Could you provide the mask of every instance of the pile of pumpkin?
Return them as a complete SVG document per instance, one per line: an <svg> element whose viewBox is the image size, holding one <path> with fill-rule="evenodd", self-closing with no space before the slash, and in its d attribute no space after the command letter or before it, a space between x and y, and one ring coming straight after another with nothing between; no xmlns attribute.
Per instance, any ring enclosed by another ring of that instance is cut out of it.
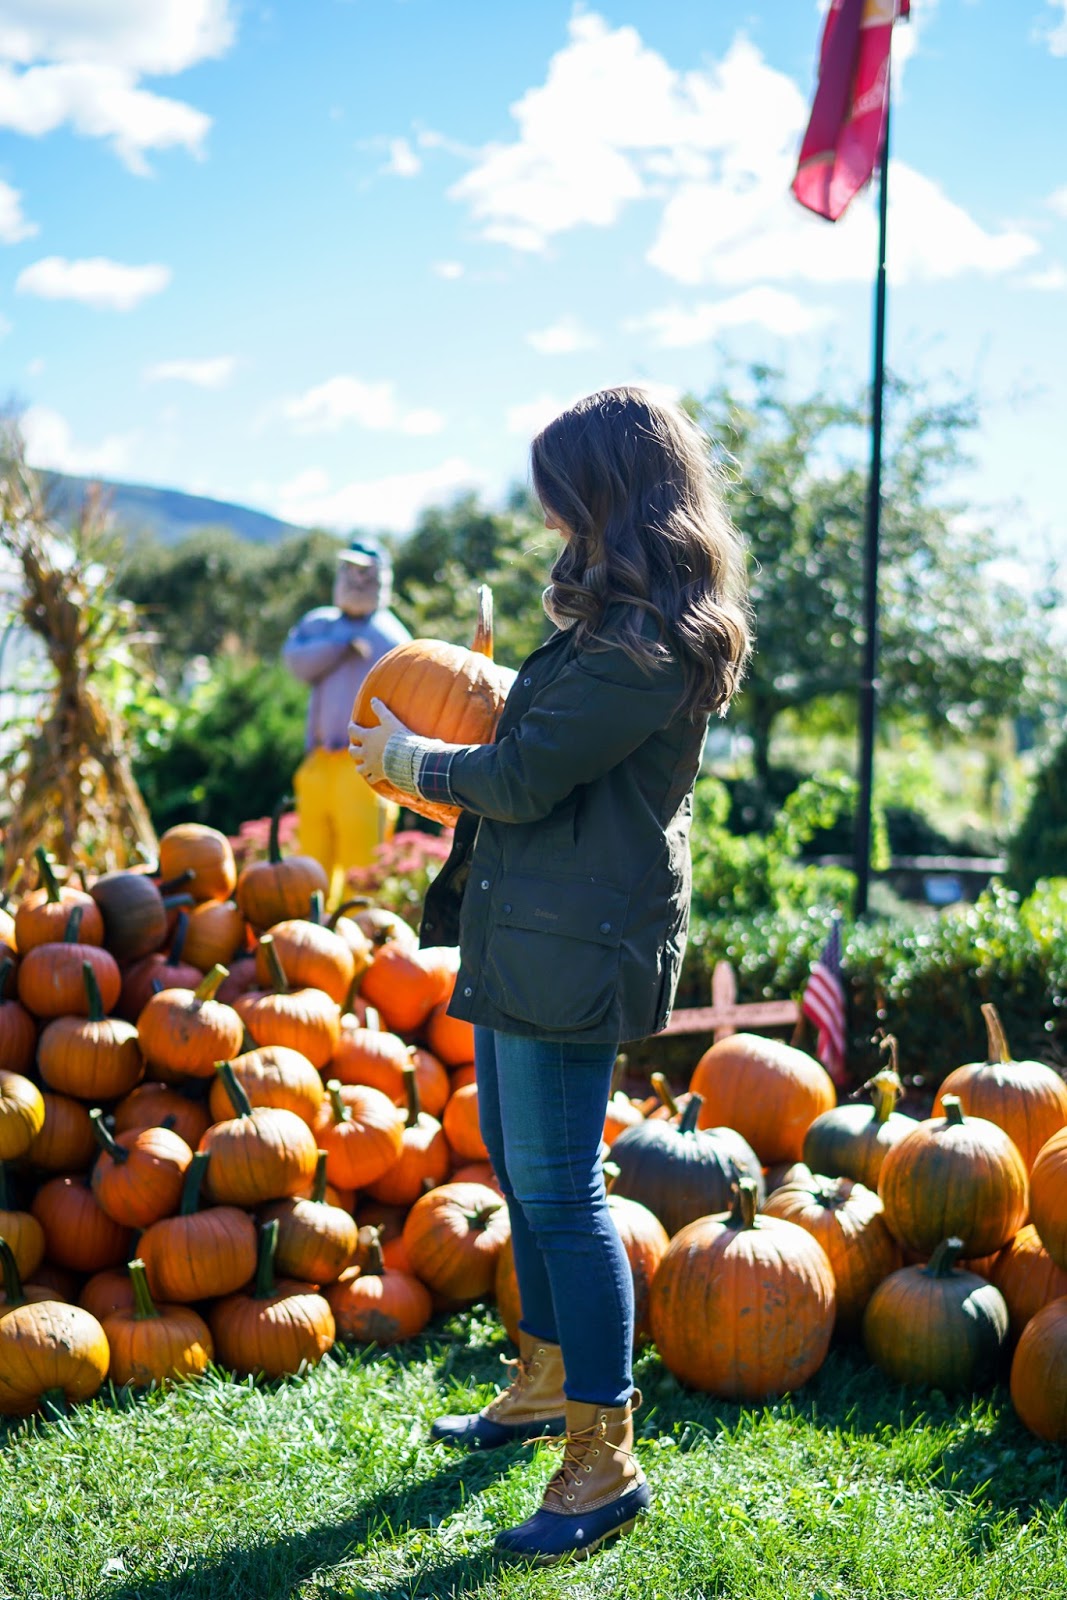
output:
<svg viewBox="0 0 1067 1600"><path fill-rule="evenodd" d="M280 855L275 822L266 859L237 870L224 835L189 824L164 834L157 871L112 872L76 888L39 855L40 884L0 918L0 1413L93 1394L105 1379L142 1386L200 1372L212 1361L237 1372L279 1376L319 1360L335 1340L391 1343L419 1333L434 1312L494 1296L514 1338L519 1310L507 1214L479 1132L471 1027L446 1015L458 964L455 949L419 950L411 928L387 911L352 902L323 922L324 872L311 858ZM837 1105L832 1081L811 1056L775 1041L737 1034L706 1051L677 1101L661 1077L650 1101L613 1096L604 1129L613 1175L608 1205L634 1271L637 1340L654 1339L665 1365L687 1384L737 1399L793 1390L819 1368L832 1338L861 1332L873 1360L900 1379L963 1388L991 1377L1013 1336L1012 1394L1025 1423L1047 1438L1067 1435L1067 1086L1046 1066L1012 1061L990 1011L990 1059L947 1081L933 1119L920 1124L894 1110L901 1084L892 1066L872 1080L872 1103Z"/></svg>

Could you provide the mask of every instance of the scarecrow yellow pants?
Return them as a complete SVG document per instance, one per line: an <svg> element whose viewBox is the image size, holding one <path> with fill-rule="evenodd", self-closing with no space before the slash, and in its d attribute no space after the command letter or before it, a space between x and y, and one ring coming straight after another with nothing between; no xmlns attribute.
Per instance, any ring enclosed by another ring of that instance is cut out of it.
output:
<svg viewBox="0 0 1067 1600"><path fill-rule="evenodd" d="M336 907L345 897L345 874L351 869L371 865L375 848L392 837L399 812L397 805L380 800L357 771L347 750L333 751L319 748L308 753L294 776L300 850L321 862L330 879L329 904Z"/></svg>

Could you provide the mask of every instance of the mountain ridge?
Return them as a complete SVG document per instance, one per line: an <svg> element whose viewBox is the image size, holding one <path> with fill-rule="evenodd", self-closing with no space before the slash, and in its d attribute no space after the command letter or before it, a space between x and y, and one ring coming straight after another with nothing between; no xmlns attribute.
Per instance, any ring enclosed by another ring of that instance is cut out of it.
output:
<svg viewBox="0 0 1067 1600"><path fill-rule="evenodd" d="M118 531L128 540L147 534L170 545L205 527L222 527L251 542L267 545L308 530L238 503L157 486L66 474L48 470L39 474L47 489L53 514L65 523L74 519L90 487L102 492Z"/></svg>

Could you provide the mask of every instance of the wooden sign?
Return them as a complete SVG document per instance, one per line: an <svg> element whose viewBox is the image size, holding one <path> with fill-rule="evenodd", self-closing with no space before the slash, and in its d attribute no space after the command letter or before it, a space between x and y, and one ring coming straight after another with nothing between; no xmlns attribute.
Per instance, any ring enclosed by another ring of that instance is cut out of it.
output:
<svg viewBox="0 0 1067 1600"><path fill-rule="evenodd" d="M740 1031L756 1032L773 1028L794 1027L800 1018L800 1006L794 1001L764 1001L738 1005L736 975L727 961L719 961L713 971L711 990L712 1003L710 1007L688 1008L675 1011L666 1026L657 1037L683 1033L711 1033L715 1041Z"/></svg>

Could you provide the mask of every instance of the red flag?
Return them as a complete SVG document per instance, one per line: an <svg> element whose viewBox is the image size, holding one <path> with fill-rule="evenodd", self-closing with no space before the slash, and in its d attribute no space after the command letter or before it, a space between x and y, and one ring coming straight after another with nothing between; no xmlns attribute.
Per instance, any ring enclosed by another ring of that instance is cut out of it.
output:
<svg viewBox="0 0 1067 1600"><path fill-rule="evenodd" d="M846 1028L846 999L841 966L842 947L840 918L836 915L832 918L830 931L824 949L812 967L808 982L803 993L801 1006L802 1014L816 1025L817 1033L816 1054L836 1084L840 1086L848 1082L845 1062L847 1041Z"/></svg>
<svg viewBox="0 0 1067 1600"><path fill-rule="evenodd" d="M831 0L822 40L816 92L792 187L798 202L829 220L837 221L857 192L870 180L884 146L889 89L891 37L895 19L910 15L910 0Z"/></svg>

